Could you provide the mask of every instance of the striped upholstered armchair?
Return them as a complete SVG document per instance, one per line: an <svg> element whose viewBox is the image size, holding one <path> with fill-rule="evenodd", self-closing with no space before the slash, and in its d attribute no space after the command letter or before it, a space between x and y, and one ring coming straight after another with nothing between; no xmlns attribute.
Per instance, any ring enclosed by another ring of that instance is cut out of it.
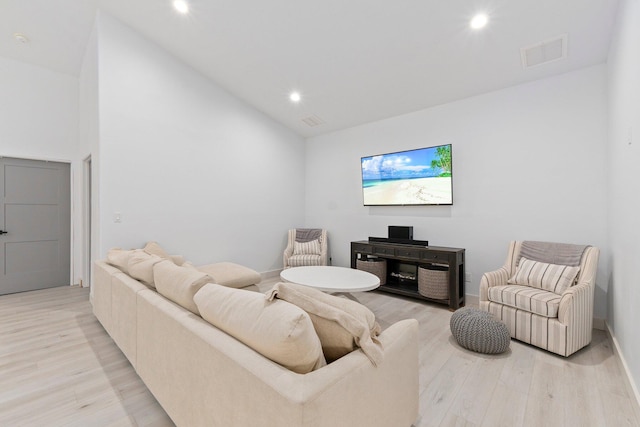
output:
<svg viewBox="0 0 640 427"><path fill-rule="evenodd" d="M323 229L292 229L288 231L288 243L283 255L284 268L303 266L319 266L328 264L328 251L327 232Z"/></svg>
<svg viewBox="0 0 640 427"><path fill-rule="evenodd" d="M479 302L480 309L492 313L507 324L511 337L566 357L572 354L590 343L592 338L593 306L595 282L599 253L599 249L595 247L541 242L511 241L506 261L500 269L484 274L481 280Z"/></svg>

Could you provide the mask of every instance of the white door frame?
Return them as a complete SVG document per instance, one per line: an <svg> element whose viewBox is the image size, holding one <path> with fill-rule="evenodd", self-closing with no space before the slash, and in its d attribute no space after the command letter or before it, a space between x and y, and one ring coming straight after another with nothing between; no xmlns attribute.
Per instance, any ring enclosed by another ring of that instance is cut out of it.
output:
<svg viewBox="0 0 640 427"><path fill-rule="evenodd" d="M92 159L90 154L83 161L83 175L82 180L83 184L82 195L82 219L83 237L82 241L83 277L82 287L89 287L91 284L91 258L92 260L91 245L92 242L91 237L92 229L91 225L92 215L92 174Z"/></svg>

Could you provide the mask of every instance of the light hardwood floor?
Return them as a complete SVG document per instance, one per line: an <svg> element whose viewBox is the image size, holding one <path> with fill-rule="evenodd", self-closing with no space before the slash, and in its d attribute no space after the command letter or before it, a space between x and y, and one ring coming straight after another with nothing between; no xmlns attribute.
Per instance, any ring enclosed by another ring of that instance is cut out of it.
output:
<svg viewBox="0 0 640 427"><path fill-rule="evenodd" d="M474 353L461 348L452 339L449 328L450 311L444 306L424 303L380 293L372 292L355 294L360 301L374 311L383 328L401 319L416 318L420 324L420 417L415 427L435 426L640 426L639 410L607 336L603 331L595 331L592 344L569 358L560 357L512 340L510 351L502 355L490 356ZM75 287L64 287L0 297L0 426L173 426L171 421L146 388L126 359L92 314L89 299L89 290ZM271 283L265 282L260 287L267 290Z"/></svg>

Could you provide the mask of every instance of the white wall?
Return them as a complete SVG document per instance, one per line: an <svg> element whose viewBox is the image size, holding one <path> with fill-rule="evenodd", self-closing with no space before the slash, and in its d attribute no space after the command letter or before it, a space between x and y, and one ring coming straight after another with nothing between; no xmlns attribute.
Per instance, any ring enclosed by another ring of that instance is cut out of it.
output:
<svg viewBox="0 0 640 427"><path fill-rule="evenodd" d="M36 66L6 58L0 57L0 155L10 157L69 161L74 160L77 146L78 104L78 79L72 76L52 71Z"/></svg>
<svg viewBox="0 0 640 427"><path fill-rule="evenodd" d="M467 294L477 295L482 273L498 268L505 261L508 242L512 240L535 240L591 244L600 247L603 252L597 281L595 317L606 317L607 240L606 229L607 208L606 185L606 67L601 65L547 79L309 139L307 145L306 225L327 227L334 265L349 265L349 241L366 239L370 236L387 237L387 225L414 225L414 239L428 240L431 245L466 248L466 270L472 274L472 282L465 285ZM453 143L454 206L408 207L362 207L360 157L445 143Z"/></svg>
<svg viewBox="0 0 640 427"><path fill-rule="evenodd" d="M75 205L74 215L78 220L80 231L77 235L75 245L76 249L75 253L76 259L75 267L76 271L76 277L82 277L85 283L90 283L92 278L86 277L84 268L86 250L85 235L91 229L91 254L99 254L99 207L98 203L99 187L99 149L98 84L98 48L97 29L95 24L85 51L79 77L79 122L78 167L76 171L75 180L78 184L76 188L75 196L78 201ZM85 187L87 182L83 163L89 156L91 160L91 192L93 201L88 202L92 205L91 227L87 227L84 221L84 205L87 194Z"/></svg>
<svg viewBox="0 0 640 427"><path fill-rule="evenodd" d="M71 164L72 190L72 213L76 211L76 194L77 186L76 177L79 166L77 155L78 143L78 79L73 76L57 72L11 59L0 57L0 156L44 160L59 161ZM70 281L78 284L76 252L78 248L76 244L80 230L79 218L74 216L72 224L72 258L73 262Z"/></svg>
<svg viewBox="0 0 640 427"><path fill-rule="evenodd" d="M156 240L171 253L181 253L196 264L225 260L241 263L262 272L281 268L287 228L303 225L304 217L304 140L295 134L235 97L109 15L100 14L98 28L100 148L100 255L104 256L110 247L139 247L149 240ZM113 223L114 212L121 212L122 223Z"/></svg>
<svg viewBox="0 0 640 427"><path fill-rule="evenodd" d="M637 309L640 305L640 278L637 267L640 256L640 198L640 119L640 52L638 44L640 37L640 2L636 0L622 0L619 7L616 31L611 47L608 61L609 81L609 194L608 203L610 207L609 222L611 272L608 297L609 309L608 324L620 347L624 359L635 383L637 399L637 387L640 383L640 343L637 326L640 320Z"/></svg>

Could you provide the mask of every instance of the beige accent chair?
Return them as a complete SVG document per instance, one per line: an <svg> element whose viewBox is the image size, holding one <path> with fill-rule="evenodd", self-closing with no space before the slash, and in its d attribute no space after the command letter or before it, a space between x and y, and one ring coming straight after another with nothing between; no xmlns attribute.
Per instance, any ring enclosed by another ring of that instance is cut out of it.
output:
<svg viewBox="0 0 640 427"><path fill-rule="evenodd" d="M588 345L592 339L593 305L596 273L600 249L588 245L580 258L579 269L575 282L560 294L537 288L507 283L516 273L523 241L512 241L509 246L508 254L504 266L494 271L485 273L480 281L479 309L492 313L508 325L511 337L524 342L566 357Z"/></svg>
<svg viewBox="0 0 640 427"><path fill-rule="evenodd" d="M323 229L290 229L288 232L288 242L283 254L283 258L284 270L291 267L308 266L321 266L328 265L328 248L327 231ZM313 240L318 240L317 244Z"/></svg>

